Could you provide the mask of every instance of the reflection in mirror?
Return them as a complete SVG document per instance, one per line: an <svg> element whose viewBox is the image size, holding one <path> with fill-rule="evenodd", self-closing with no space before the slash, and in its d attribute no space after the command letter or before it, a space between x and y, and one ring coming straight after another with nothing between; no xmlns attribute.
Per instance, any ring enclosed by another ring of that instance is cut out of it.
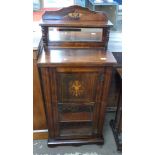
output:
<svg viewBox="0 0 155 155"><path fill-rule="evenodd" d="M49 34L49 41L52 42L56 41L65 42L69 41L72 42L85 42L83 41L90 42L101 42L102 40L102 29L100 28L68 28L62 27L64 28L54 27L50 27L48 28Z"/></svg>

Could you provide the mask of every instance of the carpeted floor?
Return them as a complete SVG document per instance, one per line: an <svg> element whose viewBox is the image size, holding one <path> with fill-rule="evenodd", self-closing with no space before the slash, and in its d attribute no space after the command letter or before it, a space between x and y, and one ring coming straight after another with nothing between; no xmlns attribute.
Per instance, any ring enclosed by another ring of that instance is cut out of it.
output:
<svg viewBox="0 0 155 155"><path fill-rule="evenodd" d="M105 124L104 131L103 130L105 140L105 144L101 146L99 145L91 145L73 146L59 146L52 148L48 148L47 145L47 140L34 140L33 143L33 154L36 155L121 155L121 153L117 151L116 145L112 131L109 125L109 121L114 118L115 115L116 114L111 112L106 114L106 120Z"/></svg>

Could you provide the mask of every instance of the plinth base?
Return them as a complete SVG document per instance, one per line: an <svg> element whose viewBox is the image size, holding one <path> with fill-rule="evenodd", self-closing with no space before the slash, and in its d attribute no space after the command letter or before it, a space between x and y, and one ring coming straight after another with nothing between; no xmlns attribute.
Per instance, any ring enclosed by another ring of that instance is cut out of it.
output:
<svg viewBox="0 0 155 155"><path fill-rule="evenodd" d="M62 146L67 145L73 145L77 146L89 144L94 144L103 145L104 143L104 138L93 138L91 139L78 139L70 140L66 140L62 139L64 140L60 139L62 140L57 140L49 139L48 142L48 147L58 146L62 145L60 146L64 145Z"/></svg>

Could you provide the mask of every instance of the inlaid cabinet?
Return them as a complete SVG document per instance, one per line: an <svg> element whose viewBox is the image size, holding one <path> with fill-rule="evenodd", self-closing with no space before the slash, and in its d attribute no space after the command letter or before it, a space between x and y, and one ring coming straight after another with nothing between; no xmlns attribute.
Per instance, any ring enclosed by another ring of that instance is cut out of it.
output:
<svg viewBox="0 0 155 155"><path fill-rule="evenodd" d="M110 28L112 25L105 14L97 13L89 10L89 9L78 6L71 6L57 11L51 11L45 12L42 18L43 20L40 25L42 29L43 46L44 47L38 59L38 66L44 103L48 129L48 146L63 145L67 145L72 144L76 145L83 144L91 144L95 143L100 144L104 143L103 129L104 125L105 113L107 105L107 100L111 79L112 67L117 63L112 53L107 51Z"/></svg>

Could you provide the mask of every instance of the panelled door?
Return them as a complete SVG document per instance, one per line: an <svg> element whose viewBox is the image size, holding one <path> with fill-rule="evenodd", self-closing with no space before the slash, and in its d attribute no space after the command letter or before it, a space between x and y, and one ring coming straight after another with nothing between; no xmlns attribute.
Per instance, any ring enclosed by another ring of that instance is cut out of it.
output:
<svg viewBox="0 0 155 155"><path fill-rule="evenodd" d="M81 68L76 67L72 68L73 67L59 67L57 68L50 68L49 71L50 78L51 100L51 106L53 113L51 117L53 117L54 134L56 139L70 138L72 137L76 138L83 137L92 137L97 135L98 133L97 127L101 100L101 90L103 86L104 78L104 68L88 67L79 67Z"/></svg>

